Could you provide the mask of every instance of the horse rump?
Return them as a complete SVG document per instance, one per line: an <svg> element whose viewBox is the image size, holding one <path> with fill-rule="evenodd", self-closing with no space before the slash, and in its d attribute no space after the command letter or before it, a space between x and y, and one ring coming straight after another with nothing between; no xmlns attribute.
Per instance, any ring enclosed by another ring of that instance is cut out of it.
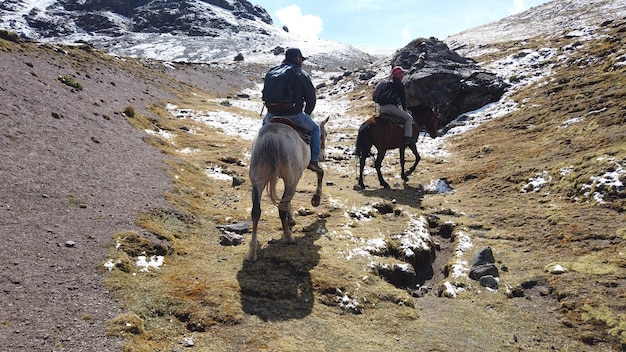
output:
<svg viewBox="0 0 626 352"><path fill-rule="evenodd" d="M356 147L355 152L356 156L360 158L369 156L372 145L370 138L370 127L367 123L363 123L359 128L356 141Z"/></svg>
<svg viewBox="0 0 626 352"><path fill-rule="evenodd" d="M268 193L272 201L275 205L279 202L276 190L276 184L279 177L280 158L279 151L279 146L280 142L275 134L268 133L259 135L252 148L249 176L254 190L255 189L259 192L258 196L269 184Z"/></svg>

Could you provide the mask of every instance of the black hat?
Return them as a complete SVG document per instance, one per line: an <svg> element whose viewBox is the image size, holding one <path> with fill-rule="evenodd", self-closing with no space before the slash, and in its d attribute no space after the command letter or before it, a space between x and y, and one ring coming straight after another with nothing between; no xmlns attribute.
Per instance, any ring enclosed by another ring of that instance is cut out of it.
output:
<svg viewBox="0 0 626 352"><path fill-rule="evenodd" d="M302 60L306 60L307 58L303 56L299 48L290 48L286 50L285 55L285 59L289 60L290 59L294 59L299 56L302 57Z"/></svg>

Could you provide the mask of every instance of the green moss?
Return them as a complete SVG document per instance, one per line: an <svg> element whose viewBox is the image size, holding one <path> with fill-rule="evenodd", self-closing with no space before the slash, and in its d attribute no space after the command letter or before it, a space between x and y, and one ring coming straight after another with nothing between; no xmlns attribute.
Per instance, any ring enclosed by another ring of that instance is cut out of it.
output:
<svg viewBox="0 0 626 352"><path fill-rule="evenodd" d="M128 117L135 117L135 109L131 106L126 106L123 111L124 114Z"/></svg>
<svg viewBox="0 0 626 352"><path fill-rule="evenodd" d="M580 257L576 262L553 262L545 266L545 272L554 272L555 267L558 265L568 271L572 271L580 273L600 275L606 275L615 274L618 269L618 264L611 262L607 262L606 259L601 258L596 252L588 255Z"/></svg>
<svg viewBox="0 0 626 352"><path fill-rule="evenodd" d="M83 86L77 81L72 77L67 75L58 75L58 80L62 83L78 90L82 90Z"/></svg>
<svg viewBox="0 0 626 352"><path fill-rule="evenodd" d="M139 335L145 332L144 320L137 315L128 313L129 314L122 314L112 319L109 323L109 328L108 330L110 335L124 337L130 335Z"/></svg>
<svg viewBox="0 0 626 352"><path fill-rule="evenodd" d="M614 314L611 309L611 308L605 305L601 305L597 307L592 306L589 304L585 304L582 309L583 310L582 317L583 321L590 321L592 320L602 322L608 329L608 334L621 340L622 344L626 343L626 314Z"/></svg>
<svg viewBox="0 0 626 352"><path fill-rule="evenodd" d="M71 194L67 194L66 197L66 203L69 207L78 208L85 208L87 207L85 203L77 197Z"/></svg>

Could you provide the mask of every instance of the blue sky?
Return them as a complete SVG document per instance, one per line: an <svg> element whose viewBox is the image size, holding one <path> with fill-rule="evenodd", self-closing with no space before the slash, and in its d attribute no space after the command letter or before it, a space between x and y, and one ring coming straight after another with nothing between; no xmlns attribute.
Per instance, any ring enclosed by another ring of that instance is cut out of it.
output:
<svg viewBox="0 0 626 352"><path fill-rule="evenodd" d="M449 36L477 26L497 21L548 1L544 0L398 0L391 2L387 0L324 0L304 1L282 0L248 0L254 4L259 5L267 10L276 25L281 26L286 25L292 33L298 33L307 37L336 41L363 47L379 49L399 49L415 38L432 36L442 40Z"/></svg>

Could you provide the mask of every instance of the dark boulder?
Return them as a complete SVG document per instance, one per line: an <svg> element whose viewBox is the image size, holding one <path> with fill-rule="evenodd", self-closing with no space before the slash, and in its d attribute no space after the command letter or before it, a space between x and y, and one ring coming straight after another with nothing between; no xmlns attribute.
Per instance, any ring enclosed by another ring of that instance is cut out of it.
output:
<svg viewBox="0 0 626 352"><path fill-rule="evenodd" d="M472 267L468 275L470 279L477 280L484 276L490 275L495 277L499 277L499 272L497 268L494 264L483 264L485 265L481 265Z"/></svg>
<svg viewBox="0 0 626 352"><path fill-rule="evenodd" d="M492 250L490 247L486 247L477 253L473 259L473 266L478 266L486 264L493 264L496 262L495 261Z"/></svg>
<svg viewBox="0 0 626 352"><path fill-rule="evenodd" d="M457 53L449 49L445 43L436 38L432 37L428 39L422 38L415 39L406 46L395 53L391 62L393 66L402 66L407 72L404 81L407 97L407 106L414 106L425 105L439 108L440 116L440 122L443 126L465 112L475 110L489 103L498 101L509 86L504 80L496 75L481 68L471 59L462 57Z"/></svg>

